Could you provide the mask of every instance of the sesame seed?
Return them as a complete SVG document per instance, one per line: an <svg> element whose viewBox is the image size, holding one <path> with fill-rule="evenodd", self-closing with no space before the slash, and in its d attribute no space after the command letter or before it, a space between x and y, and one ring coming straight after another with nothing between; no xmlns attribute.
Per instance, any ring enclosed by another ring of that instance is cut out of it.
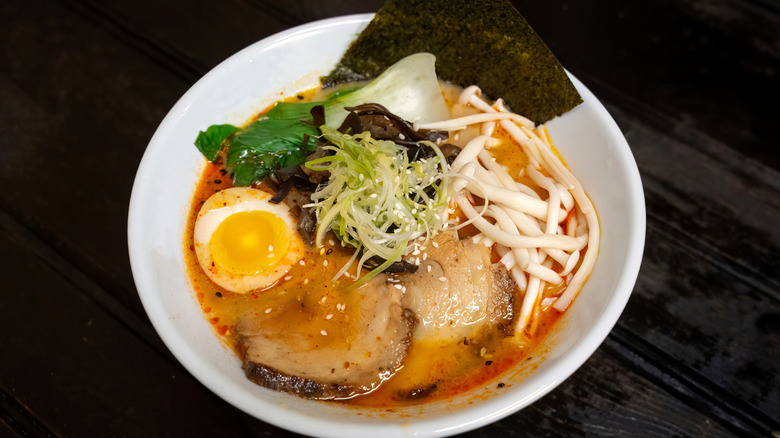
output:
<svg viewBox="0 0 780 438"><path fill-rule="evenodd" d="M309 282L309 279L307 278L305 278L303 283L306 284L310 283Z"/></svg>
<svg viewBox="0 0 780 438"><path fill-rule="evenodd" d="M323 266L328 266L328 260L324 260L323 262Z"/></svg>
<svg viewBox="0 0 780 438"><path fill-rule="evenodd" d="M449 281L446 279L448 278L441 276L443 277L439 277L439 280L443 282Z"/></svg>
<svg viewBox="0 0 780 438"><path fill-rule="evenodd" d="M434 241L433 243L432 241L432 245L436 248L440 247L439 246L438 243Z"/></svg>
<svg viewBox="0 0 780 438"><path fill-rule="evenodd" d="M292 279L292 276L288 275L284 277L285 282L286 281L290 281L288 280Z"/></svg>
<svg viewBox="0 0 780 438"><path fill-rule="evenodd" d="M331 246L335 245L335 242L331 239L330 238L328 242Z"/></svg>
<svg viewBox="0 0 780 438"><path fill-rule="evenodd" d="M429 272L430 274L432 267L431 265L427 265L427 272Z"/></svg>
<svg viewBox="0 0 780 438"><path fill-rule="evenodd" d="M395 284L394 287L399 290L402 290L403 288L404 287L400 284Z"/></svg>
<svg viewBox="0 0 780 438"><path fill-rule="evenodd" d="M328 314L325 318L326 320L330 320L333 316L333 314Z"/></svg>
<svg viewBox="0 0 780 438"><path fill-rule="evenodd" d="M306 261L302 260L298 263L302 266L305 266L305 262Z"/></svg>
<svg viewBox="0 0 780 438"><path fill-rule="evenodd" d="M325 330L321 330L320 334L324 336L327 336L327 332Z"/></svg>
<svg viewBox="0 0 780 438"><path fill-rule="evenodd" d="M272 308L267 308L265 311L266 314L270 313L272 310Z"/></svg>
<svg viewBox="0 0 780 438"><path fill-rule="evenodd" d="M427 252L423 254L423 258L422 259L423 261L426 260L428 255Z"/></svg>
<svg viewBox="0 0 780 438"><path fill-rule="evenodd" d="M327 296L324 296L321 298L321 302L325 302L327 298Z"/></svg>

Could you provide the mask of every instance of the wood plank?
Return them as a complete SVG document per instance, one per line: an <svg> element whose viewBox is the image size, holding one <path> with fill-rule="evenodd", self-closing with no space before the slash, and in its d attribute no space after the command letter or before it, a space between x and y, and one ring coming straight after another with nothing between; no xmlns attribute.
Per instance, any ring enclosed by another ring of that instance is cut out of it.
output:
<svg viewBox="0 0 780 438"><path fill-rule="evenodd" d="M776 74L780 69L780 13L777 5L769 2L724 0L703 3L691 0L669 0L651 3L604 0L593 2L542 2L515 0L515 4L566 67L576 74L599 95L622 93L676 119L680 123L715 138L747 157L780 170L780 159L774 140L776 105L780 97Z"/></svg>
<svg viewBox="0 0 780 438"><path fill-rule="evenodd" d="M777 421L780 417L780 377L776 365L780 360L780 340L775 332L762 329L758 321L778 310L778 273L780 266L780 229L770 226L780 214L780 178L773 170L740 159L738 154L710 139L704 152L622 116L620 111L612 109L619 118L642 172L648 208L648 232L646 249L640 276L621 325L723 387L735 397L752 404Z"/></svg>
<svg viewBox="0 0 780 438"><path fill-rule="evenodd" d="M3 145L0 149L0 184L14 189L0 192L0 206L50 239L49 244L62 253L79 261L82 269L102 281L122 304L139 315L143 313L132 282L125 238L128 202L136 167L144 150L158 123L188 85L122 42L107 37L104 31L53 1L7 1L0 6L0 22L7 42L0 49L0 119L4 128Z"/></svg>
<svg viewBox="0 0 780 438"><path fill-rule="evenodd" d="M651 65L653 47L671 47L670 41L690 23L692 33L681 39L704 51L698 55L709 67L739 50L733 41L723 46L724 54L714 53L733 27L717 32L666 2L648 14L662 19L668 12L669 29L651 29L634 53L624 53L610 38L609 25L634 26L643 18L623 3L599 2L598 7L573 5L563 12L533 5L545 21L536 30L551 33L555 52L595 89L606 91L612 110L628 137L643 173L650 215L648 251L634 298L619 326L690 368L686 377L706 379L772 422L778 419L777 351L777 332L764 323L777 314L778 230L772 227L778 211L778 180L771 157L762 157L767 125L766 115L722 121L729 107L749 117L762 108L745 108L767 82L765 71L726 70L751 84L744 96L727 89L724 98L712 104L713 85L696 85L696 72L684 64L682 81ZM280 25L325 15L316 2L293 1L288 9L260 2L228 4L219 12L217 3L119 3L95 9L93 3L11 2L0 4L0 19L7 42L0 50L0 118L6 131L0 154L3 183L16 189L0 193L0 206L54 249L56 254L74 263L66 284L47 276L40 287L65 291L84 315L99 315L106 332L124 337L150 330L137 299L127 265L124 232L127 203L134 167L158 122L198 73ZM615 361L619 352L598 353L575 377L525 412L470 435L510 434L600 434L613 429L628 434L722 436L733 430L711 422L728 416L678 396L665 382L648 382L630 369L646 356ZM182 380L189 377L151 343L130 341L131 351L146 351L132 363L149 362L154 369L177 369ZM59 425L63 413L53 413L37 388L26 386L20 399L32 398L35 415ZM230 421L241 425L239 432L254 435L279 432L232 409L222 407ZM104 365L99 349L78 344L78 334L93 335L88 327L72 325L67 345ZM156 390L134 390L128 398L162 397L182 389L173 384ZM81 356L67 354L62 365L89 387L88 376L73 369ZM579 26L602 26L603 30L581 29L592 38L573 42L568 35ZM43 321L34 333L43 345L56 344L55 332L43 333ZM161 417L138 410L138 416L167 432ZM116 401L91 393L80 408ZM745 63L757 64L768 58L748 47ZM78 275L90 277L103 292L88 293ZM197 381L179 385L211 403L221 403L197 391ZM617 59L599 58L586 45L599 45L605 54L618 54ZM687 51L682 48L662 56L661 61L680 60ZM82 157L83 168L62 170L61 163L73 163L73 156ZM345 1L336 3L345 12L364 6ZM129 375L133 382L153 382L158 378ZM116 364L109 364L113 376L127 376ZM221 422L215 427L226 434L236 431ZM28 386L19 369L13 369L18 381ZM68 395L56 390L54 400L67 400ZM766 161L766 165L743 160L747 156ZM635 348L631 341L620 338L619 345ZM114 415L118 406L98 407ZM712 41L695 41L704 35L714 36ZM192 15L179 13L187 7L195 9ZM659 83L660 92L646 85ZM669 419L655 425L653 418Z"/></svg>
<svg viewBox="0 0 780 438"><path fill-rule="evenodd" d="M476 436L492 437L497 436L635 436L652 437L675 436L734 436L732 432L698 412L691 406L670 396L665 390L638 376L613 355L609 349L600 348L570 379L527 409L502 421L481 429Z"/></svg>
<svg viewBox="0 0 780 438"><path fill-rule="evenodd" d="M100 430L107 435L140 436L178 435L208 431L215 436L295 436L249 417L218 399L179 366L163 356L146 341L126 331L122 324L85 294L59 276L28 250L27 240L17 231L8 235L9 223L5 221L0 234L0 245L7 249L0 258L0 263L17 274L7 284L9 290L26 292L13 294L2 304L16 310L0 320L0 331L13 334L0 339L0 389L14 398L6 404L23 405L28 413L19 416L39 424L35 427L17 421L17 428L27 435L40 429L62 436L78 436L87 431ZM634 375L629 368L600 351L572 378L530 408L496 424L471 432L467 436L523 436L527 433L586 434L610 431L647 436L685 435L731 436L727 431L649 382ZM35 349L28 348L31 342L37 344Z"/></svg>
<svg viewBox="0 0 780 438"><path fill-rule="evenodd" d="M40 424L37 429L23 429L32 433L44 429L61 436L78 436L97 431L106 436L196 436L207 430L215 436L241 436L247 433L241 413L211 393L178 364L163 357L144 340L130 332L83 293L55 273L26 249L22 242L2 229L0 233L0 245L7 250L0 255L0 262L7 272L15 272L5 278L3 308L7 309L0 320L0 331L5 334L0 340L0 389L15 399L11 403L25 408Z"/></svg>

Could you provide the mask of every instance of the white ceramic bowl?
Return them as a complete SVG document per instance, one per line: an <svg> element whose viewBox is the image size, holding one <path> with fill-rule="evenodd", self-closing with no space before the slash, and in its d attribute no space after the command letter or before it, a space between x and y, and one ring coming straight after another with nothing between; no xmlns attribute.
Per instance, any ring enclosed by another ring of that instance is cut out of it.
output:
<svg viewBox="0 0 780 438"><path fill-rule="evenodd" d="M141 162L134 185L129 210L128 237L132 269L140 298L157 332L174 355L203 384L236 407L268 423L304 434L336 437L445 436L470 430L500 419L532 403L570 376L598 347L615 324L630 295L638 273L644 243L645 216L643 192L637 168L624 137L600 102L574 77L574 82L585 103L548 124L550 135L575 175L579 178L595 204L602 226L601 250L593 274L552 335L542 345L533 360L499 378L508 385L498 391L494 382L451 400L398 409L394 413L307 400L259 387L245 378L238 358L223 346L204 317L193 294L183 260L183 232L193 191L206 162L193 145L197 132L215 123L241 123L280 98L318 85L318 77L328 73L357 34L373 17L369 14L335 18L307 24L264 39L227 59L195 84L169 112L154 135Z"/></svg>

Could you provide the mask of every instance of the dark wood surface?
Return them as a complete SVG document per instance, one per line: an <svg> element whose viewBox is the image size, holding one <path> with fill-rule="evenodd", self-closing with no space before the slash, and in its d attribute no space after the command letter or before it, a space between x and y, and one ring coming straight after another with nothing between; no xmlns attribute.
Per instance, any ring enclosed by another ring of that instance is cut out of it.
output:
<svg viewBox="0 0 780 438"><path fill-rule="evenodd" d="M568 69L578 76L605 104L625 134L639 165L647 203L647 244L640 274L628 307L605 343L572 377L530 407L467 436L778 436L780 429L780 163L777 104L780 100L780 6L776 0L663 0L649 3L606 0L575 2L523 0L516 5ZM6 0L0 3L0 281L0 436L293 436L244 414L206 390L170 354L152 328L138 299L129 267L126 238L127 208L134 175L142 154L158 123L181 95L203 74L234 52L268 35L315 19L377 10L382 1L323 0L169 0Z"/></svg>

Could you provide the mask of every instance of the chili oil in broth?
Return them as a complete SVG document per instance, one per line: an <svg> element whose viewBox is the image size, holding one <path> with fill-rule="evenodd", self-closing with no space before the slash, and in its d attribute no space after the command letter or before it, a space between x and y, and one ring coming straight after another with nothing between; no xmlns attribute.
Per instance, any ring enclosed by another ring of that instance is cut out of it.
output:
<svg viewBox="0 0 780 438"><path fill-rule="evenodd" d="M356 320L361 298L360 289L346 293L343 289L357 279L356 267L333 283L332 279L353 254L351 248L344 248L335 236L329 233L321 248L307 247L304 257L280 280L267 288L243 294L228 291L210 280L199 265L194 249L193 230L200 207L213 193L232 187L231 177L221 164L208 163L195 190L185 233L185 259L195 295L206 319L210 322L219 338L242 359L235 328L236 323L246 315L259 319L268 329L311 348L346 348L357 335L356 329L349 319ZM357 405L390 408L401 405L428 402L451 397L491 381L502 387L499 376L527 357L552 328L561 314L551 307L533 314L528 336L508 336L498 328L475 339L463 338L455 344L413 340L402 368L371 393L357 396L341 402ZM491 148L491 154L515 176L529 163L521 147L498 127L494 135L500 138L500 143ZM469 109L453 108L460 88L447 85L443 87L446 100L454 114ZM287 101L309 101L321 99L321 91L316 89L294 96ZM462 132L450 139L461 146L476 133ZM459 231L460 237L465 238L474 233L474 229L466 227ZM520 291L515 296L515 315L519 313ZM515 178L528 186L535 186L529 178ZM258 188L274 193L266 186L260 184ZM495 253L493 263L499 260ZM256 120L263 112L248 122Z"/></svg>

